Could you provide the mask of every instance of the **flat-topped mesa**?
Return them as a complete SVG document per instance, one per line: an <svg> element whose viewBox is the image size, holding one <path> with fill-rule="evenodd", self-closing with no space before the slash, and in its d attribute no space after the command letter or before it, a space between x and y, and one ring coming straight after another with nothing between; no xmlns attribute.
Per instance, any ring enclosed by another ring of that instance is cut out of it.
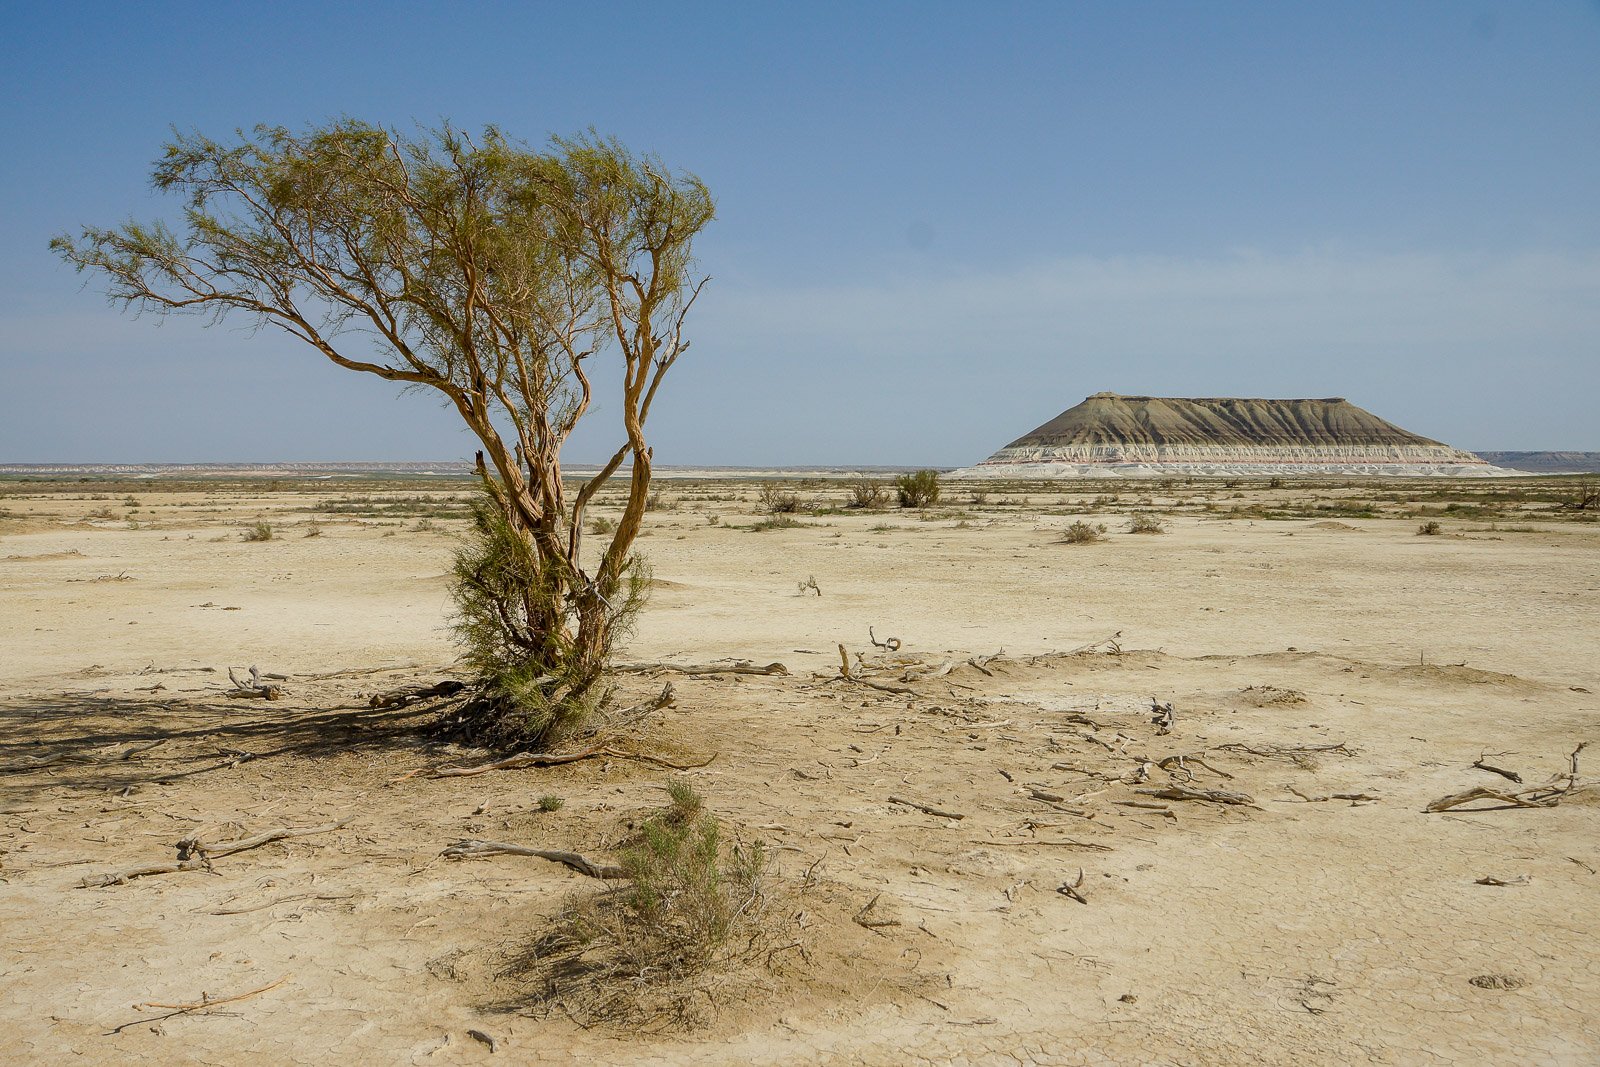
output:
<svg viewBox="0 0 1600 1067"><path fill-rule="evenodd" d="M952 472L954 477L1003 478L1075 478L1182 475L1249 475L1253 474L1490 477L1516 474L1490 465L1481 458L1405 430L1343 399L1175 398L1121 395L1102 391L1004 447L980 464Z"/></svg>

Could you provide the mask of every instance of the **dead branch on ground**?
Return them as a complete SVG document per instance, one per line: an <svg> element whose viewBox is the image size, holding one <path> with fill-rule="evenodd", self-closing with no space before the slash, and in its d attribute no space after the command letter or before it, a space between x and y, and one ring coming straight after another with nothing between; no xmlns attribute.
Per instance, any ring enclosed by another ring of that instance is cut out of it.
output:
<svg viewBox="0 0 1600 1067"><path fill-rule="evenodd" d="M902 647L902 643L900 639L893 637L887 637L881 642L876 639L873 627L869 626L869 641L873 646L890 652L897 651Z"/></svg>
<svg viewBox="0 0 1600 1067"><path fill-rule="evenodd" d="M679 665L661 662L620 664L611 669L617 673L676 673L692 676L701 676L725 674L772 676L786 676L790 673L782 662L773 662L760 667L747 660L736 660L723 663Z"/></svg>
<svg viewBox="0 0 1600 1067"><path fill-rule="evenodd" d="M1175 722L1175 713L1174 704L1170 702L1163 704L1152 695L1151 700L1151 722L1156 728L1157 736L1169 735Z"/></svg>
<svg viewBox="0 0 1600 1067"><path fill-rule="evenodd" d="M1167 800L1208 802L1225 805L1258 807L1250 795L1239 792L1210 789L1197 789L1179 783L1160 789L1139 789L1137 793Z"/></svg>
<svg viewBox="0 0 1600 1067"><path fill-rule="evenodd" d="M0 773L23 773L61 763L104 765L133 760L137 756L167 743L169 739L163 738L147 744L133 747L113 756L105 756L67 751L59 752L37 757L27 757L5 764L0 764Z"/></svg>
<svg viewBox="0 0 1600 1067"><path fill-rule="evenodd" d="M271 842L332 832L348 824L354 817L350 816L325 826L300 829L278 828L247 838L211 845L204 844L194 834L176 843L177 860L171 863L146 865L96 876L85 876L78 884L77 888L97 888L126 883L135 878L209 868L211 860L258 847Z"/></svg>
<svg viewBox="0 0 1600 1067"><path fill-rule="evenodd" d="M1087 900L1081 892L1081 888L1085 880L1085 871L1080 867L1076 881L1070 883L1064 882L1057 889L1057 893L1067 896L1081 904L1087 905Z"/></svg>
<svg viewBox="0 0 1600 1067"><path fill-rule="evenodd" d="M368 707L378 710L391 710L404 708L416 702L437 697L446 697L456 695L467 688L466 684L458 680L448 679L429 686L414 685L383 693L375 694L369 699Z"/></svg>
<svg viewBox="0 0 1600 1067"><path fill-rule="evenodd" d="M1444 812L1475 801L1486 800L1496 802L1491 806L1468 808L1467 812L1502 810L1506 808L1547 808L1556 806L1570 794L1581 789L1578 774L1579 755L1589 745L1587 741L1578 744L1568 757L1568 772L1554 776L1547 784L1514 792L1507 792L1479 787L1443 797L1427 805L1423 810L1428 813Z"/></svg>
<svg viewBox="0 0 1600 1067"><path fill-rule="evenodd" d="M1482 753L1478 759L1471 765L1475 768L1486 771L1500 776L1520 785L1523 781L1522 777L1516 772L1510 771L1500 767L1486 763L1487 753Z"/></svg>
<svg viewBox="0 0 1600 1067"><path fill-rule="evenodd" d="M854 915L853 920L856 924L868 929L875 931L880 928L897 926L901 925L900 920L888 919L871 919L870 915L882 894L875 894L873 898Z"/></svg>
<svg viewBox="0 0 1600 1067"><path fill-rule="evenodd" d="M227 667L228 676L236 688L227 695L239 698L259 698L274 702L282 697L282 690L278 685L265 684L262 680L263 676L257 666L253 665L249 669L249 681L245 682L236 675L233 667Z"/></svg>
<svg viewBox="0 0 1600 1067"><path fill-rule="evenodd" d="M597 863L578 853L562 850L535 849L507 843L470 839L463 839L448 846L440 853L443 858L455 860L503 855L528 856L562 864L588 877L606 880L624 879L629 877L621 866Z"/></svg>
<svg viewBox="0 0 1600 1067"><path fill-rule="evenodd" d="M1379 800L1377 796L1364 793L1341 793L1317 796L1308 795L1291 786L1285 786L1287 790L1308 803L1317 803L1335 800L1343 800L1353 802L1371 802Z"/></svg>
<svg viewBox="0 0 1600 1067"><path fill-rule="evenodd" d="M932 816L960 820L965 818L964 814L946 811L897 796L892 795L888 797L888 802L910 807Z"/></svg>
<svg viewBox="0 0 1600 1067"><path fill-rule="evenodd" d="M238 1002L253 997L282 985L290 979L291 974L286 974L277 980L261 987L244 993L223 997L212 997L203 992L200 1001L186 1004L176 1004L156 1002L147 1002L134 1005L132 1010L143 1011L154 1009L166 1009L178 1013L183 1013L211 1008L223 1004Z"/></svg>

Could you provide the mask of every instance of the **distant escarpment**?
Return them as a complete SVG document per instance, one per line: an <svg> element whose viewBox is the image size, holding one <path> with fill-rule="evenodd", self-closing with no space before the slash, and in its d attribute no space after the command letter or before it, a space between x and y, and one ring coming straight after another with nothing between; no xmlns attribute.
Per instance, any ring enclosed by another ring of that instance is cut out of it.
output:
<svg viewBox="0 0 1600 1067"><path fill-rule="evenodd" d="M1474 453L1487 462L1496 466L1522 472L1551 474L1558 473L1600 473L1600 452L1568 451L1490 451Z"/></svg>
<svg viewBox="0 0 1600 1067"><path fill-rule="evenodd" d="M1400 428L1343 399L1169 398L1098 393L1006 446L980 464L953 472L956 477L1068 478L1185 475L1347 475L1484 477L1513 475L1479 457Z"/></svg>

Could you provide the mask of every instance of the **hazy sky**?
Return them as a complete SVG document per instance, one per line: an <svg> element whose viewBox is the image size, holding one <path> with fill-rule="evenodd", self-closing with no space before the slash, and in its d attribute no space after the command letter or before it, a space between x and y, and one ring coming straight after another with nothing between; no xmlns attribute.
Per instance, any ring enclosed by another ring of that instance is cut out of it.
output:
<svg viewBox="0 0 1600 1067"><path fill-rule="evenodd" d="M1172 395L1345 396L1406 427L1466 448L1600 449L1600 10L1597 2L1151 3L744 3L2 4L0 23L0 462L462 458L473 448L450 412L269 334L120 315L45 249L53 233L171 211L148 187L149 166L173 125L218 135L259 122L299 125L345 114L382 123L494 123L530 142L592 126L702 176L718 198L719 215L696 248L713 281L691 319L692 352L674 369L654 414L658 464L957 464L975 461L1094 391ZM570 446L569 460L595 460L620 441L610 404Z"/></svg>

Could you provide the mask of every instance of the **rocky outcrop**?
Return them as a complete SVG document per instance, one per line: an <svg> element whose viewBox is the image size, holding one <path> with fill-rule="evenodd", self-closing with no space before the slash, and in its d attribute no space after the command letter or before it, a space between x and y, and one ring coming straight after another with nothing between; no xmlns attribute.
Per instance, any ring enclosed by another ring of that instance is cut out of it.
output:
<svg viewBox="0 0 1600 1067"><path fill-rule="evenodd" d="M1006 446L981 464L953 472L956 477L1068 478L1191 475L1356 475L1481 477L1514 475L1476 456L1404 430L1340 398L1282 400L1241 398L1166 398L1098 393Z"/></svg>

